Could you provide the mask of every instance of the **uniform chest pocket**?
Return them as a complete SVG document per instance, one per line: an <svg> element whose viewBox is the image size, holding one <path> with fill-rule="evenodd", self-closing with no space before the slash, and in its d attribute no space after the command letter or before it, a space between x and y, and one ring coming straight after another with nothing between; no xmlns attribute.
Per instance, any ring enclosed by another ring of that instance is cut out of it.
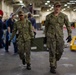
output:
<svg viewBox="0 0 76 75"><path fill-rule="evenodd" d="M24 23L23 28L27 28L25 29L29 28L29 25L25 24Z"/></svg>
<svg viewBox="0 0 76 75"><path fill-rule="evenodd" d="M21 30L23 28L21 24L18 24L18 28L17 26L18 30Z"/></svg>
<svg viewBox="0 0 76 75"><path fill-rule="evenodd" d="M52 18L51 17L49 24L50 22L50 26L52 26L56 24L56 19Z"/></svg>
<svg viewBox="0 0 76 75"><path fill-rule="evenodd" d="M25 22L24 24L18 24L18 29L24 29L29 28L29 24L28 26Z"/></svg>
<svg viewBox="0 0 76 75"><path fill-rule="evenodd" d="M58 23L63 24L64 24L64 18L63 17L59 17L58 19Z"/></svg>

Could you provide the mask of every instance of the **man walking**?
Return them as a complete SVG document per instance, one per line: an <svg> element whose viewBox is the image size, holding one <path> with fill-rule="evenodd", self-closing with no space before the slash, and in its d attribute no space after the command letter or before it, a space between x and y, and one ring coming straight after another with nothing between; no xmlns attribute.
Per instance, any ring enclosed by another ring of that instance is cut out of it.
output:
<svg viewBox="0 0 76 75"><path fill-rule="evenodd" d="M63 35L63 26L65 23L68 33L68 38L67 39L69 43L71 40L71 32L72 32L69 24L68 17L64 14L60 12L61 10L61 3L59 2L55 2L54 5L54 12L53 12L48 15L47 15L45 23L45 34L47 38L47 46L49 49L49 55L50 69L51 74L52 73L56 73L55 69L57 68L57 61L59 61L63 53L64 44Z"/></svg>

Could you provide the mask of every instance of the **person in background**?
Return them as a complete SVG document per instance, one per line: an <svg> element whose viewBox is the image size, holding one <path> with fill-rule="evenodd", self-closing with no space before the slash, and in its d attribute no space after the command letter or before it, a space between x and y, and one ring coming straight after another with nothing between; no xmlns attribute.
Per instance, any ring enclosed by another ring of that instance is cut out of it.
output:
<svg viewBox="0 0 76 75"><path fill-rule="evenodd" d="M33 17L31 13L28 13L28 18L32 24L34 33L34 38L36 35L37 26L35 18Z"/></svg>
<svg viewBox="0 0 76 75"><path fill-rule="evenodd" d="M4 43L2 38L3 36L3 21L2 23L3 12L4 11L0 10L0 48L3 48L4 47Z"/></svg>
<svg viewBox="0 0 76 75"><path fill-rule="evenodd" d="M7 21L6 18L3 22L3 30L6 30L7 29L6 22Z"/></svg>
<svg viewBox="0 0 76 75"><path fill-rule="evenodd" d="M2 36L4 43L4 48L5 46L6 34L7 29L6 22L7 21L6 18L3 22L3 38Z"/></svg>
<svg viewBox="0 0 76 75"><path fill-rule="evenodd" d="M46 16L45 27L45 34L47 38L47 46L49 49L49 56L50 68L50 72L55 74L56 72L56 70L55 70L57 67L57 61L59 61L63 53L64 44L63 35L63 25L65 24L67 29L68 35L67 42L70 42L72 38L71 37L71 33L72 33L69 21L67 15L66 15L59 11L61 11L61 3L57 1L54 3L54 11L48 15Z"/></svg>
<svg viewBox="0 0 76 75"><path fill-rule="evenodd" d="M10 46L9 41L12 34L12 31L14 26L15 20L14 21L15 17L15 14L11 13L10 17L6 22L7 29L6 36L6 40L5 51L8 52L9 52L8 50L9 48L9 44ZM14 42L13 43L14 49L14 53L17 53L17 48L16 41L16 37L14 37Z"/></svg>

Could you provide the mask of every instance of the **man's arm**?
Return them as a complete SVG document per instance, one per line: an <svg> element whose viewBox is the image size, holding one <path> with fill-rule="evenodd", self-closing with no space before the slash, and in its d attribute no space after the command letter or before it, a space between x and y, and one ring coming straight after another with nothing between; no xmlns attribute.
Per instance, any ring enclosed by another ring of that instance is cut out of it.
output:
<svg viewBox="0 0 76 75"><path fill-rule="evenodd" d="M64 21L67 29L68 35L67 39L66 37L67 42L70 42L72 39L71 35L72 33L71 27L67 16L65 15Z"/></svg>
<svg viewBox="0 0 76 75"><path fill-rule="evenodd" d="M14 23L14 28L12 32L12 36L11 36L10 40L12 40L16 34L17 30L17 25L18 24Z"/></svg>
<svg viewBox="0 0 76 75"><path fill-rule="evenodd" d="M66 26L68 34L68 36L71 36L72 31L71 28L69 21L67 16L65 14L64 22Z"/></svg>
<svg viewBox="0 0 76 75"><path fill-rule="evenodd" d="M10 27L7 27L7 30L9 34L10 32Z"/></svg>
<svg viewBox="0 0 76 75"><path fill-rule="evenodd" d="M7 30L9 34L10 32L10 19L8 19L6 23L7 27Z"/></svg>
<svg viewBox="0 0 76 75"><path fill-rule="evenodd" d="M8 35L8 40L10 40L11 34L11 27L10 29L11 25L11 22L9 18L6 23L7 27Z"/></svg>
<svg viewBox="0 0 76 75"><path fill-rule="evenodd" d="M45 31L44 32L46 37L47 32L49 25L48 27L49 23L49 16L46 16L46 19L44 24L45 26Z"/></svg>

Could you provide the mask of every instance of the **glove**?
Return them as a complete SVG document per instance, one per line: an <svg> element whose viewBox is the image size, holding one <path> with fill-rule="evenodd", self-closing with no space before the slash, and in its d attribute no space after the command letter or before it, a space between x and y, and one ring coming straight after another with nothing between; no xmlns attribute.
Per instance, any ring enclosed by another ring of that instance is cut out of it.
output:
<svg viewBox="0 0 76 75"><path fill-rule="evenodd" d="M44 37L44 44L48 43L47 42L47 37Z"/></svg>
<svg viewBox="0 0 76 75"><path fill-rule="evenodd" d="M18 38L18 35L20 34L16 34L16 38Z"/></svg>
<svg viewBox="0 0 76 75"><path fill-rule="evenodd" d="M34 32L34 39L36 35L36 32Z"/></svg>
<svg viewBox="0 0 76 75"><path fill-rule="evenodd" d="M34 35L36 35L36 32L34 32Z"/></svg>
<svg viewBox="0 0 76 75"><path fill-rule="evenodd" d="M69 36L66 38L67 42L69 42L73 39L71 38L73 37Z"/></svg>
<svg viewBox="0 0 76 75"><path fill-rule="evenodd" d="M11 40L9 40L8 43L9 47L11 43Z"/></svg>

